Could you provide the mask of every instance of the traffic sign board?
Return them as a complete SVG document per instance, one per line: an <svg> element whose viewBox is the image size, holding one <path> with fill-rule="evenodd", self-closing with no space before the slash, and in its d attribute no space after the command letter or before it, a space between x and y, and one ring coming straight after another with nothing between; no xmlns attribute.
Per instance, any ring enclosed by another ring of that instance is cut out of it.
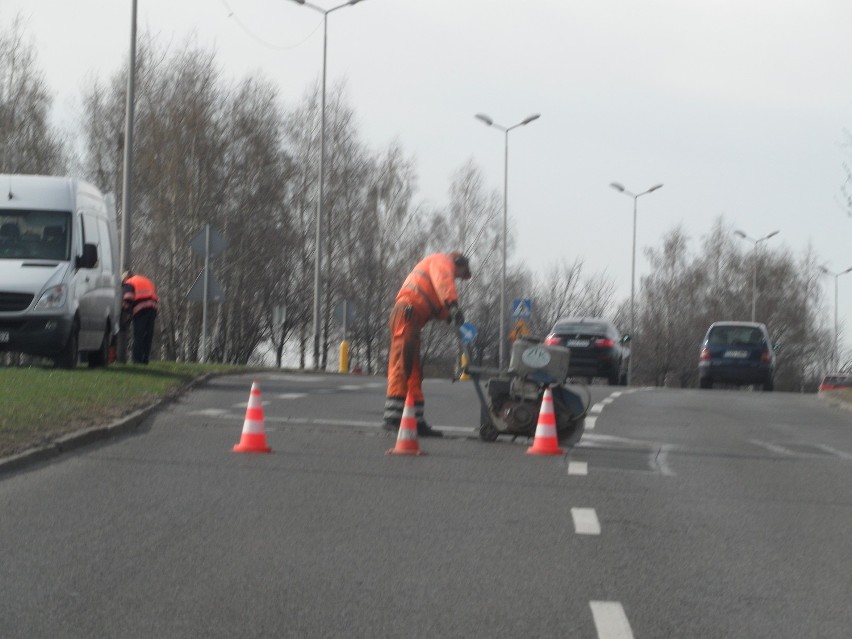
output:
<svg viewBox="0 0 852 639"><path fill-rule="evenodd" d="M517 319L526 319L531 317L531 308L532 306L531 299L517 299L513 300L512 318Z"/></svg>
<svg viewBox="0 0 852 639"><path fill-rule="evenodd" d="M519 319L513 328L509 333L508 337L510 341L515 341L521 338L530 334L529 328L523 319Z"/></svg>
<svg viewBox="0 0 852 639"><path fill-rule="evenodd" d="M464 344L470 344L477 335L477 330L473 324L465 322L458 330L462 340Z"/></svg>

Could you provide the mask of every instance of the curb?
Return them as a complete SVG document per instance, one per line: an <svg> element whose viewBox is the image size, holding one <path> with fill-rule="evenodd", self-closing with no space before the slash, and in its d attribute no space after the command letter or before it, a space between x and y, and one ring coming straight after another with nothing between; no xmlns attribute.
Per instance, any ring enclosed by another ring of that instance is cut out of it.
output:
<svg viewBox="0 0 852 639"><path fill-rule="evenodd" d="M832 395L830 391L824 391L817 394L817 398L830 404L833 406L850 411L852 411L852 403L844 400L843 398Z"/></svg>
<svg viewBox="0 0 852 639"><path fill-rule="evenodd" d="M91 427L64 435L45 445L36 447L5 458L0 458L0 476L17 471L35 464L55 458L65 453L91 444L127 434L137 429L155 411L175 400L193 387L210 379L215 374L206 374L191 380L148 406L128 414L109 424Z"/></svg>

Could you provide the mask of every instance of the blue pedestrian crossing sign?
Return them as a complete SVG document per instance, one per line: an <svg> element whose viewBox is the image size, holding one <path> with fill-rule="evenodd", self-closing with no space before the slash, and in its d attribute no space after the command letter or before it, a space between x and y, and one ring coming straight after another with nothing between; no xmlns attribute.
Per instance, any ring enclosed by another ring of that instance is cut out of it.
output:
<svg viewBox="0 0 852 639"><path fill-rule="evenodd" d="M464 344L470 344L477 335L477 330L473 324L466 322L459 328L459 334Z"/></svg>
<svg viewBox="0 0 852 639"><path fill-rule="evenodd" d="M517 299L513 300L512 311L512 319L527 319L531 317L531 310L532 306L531 299Z"/></svg>

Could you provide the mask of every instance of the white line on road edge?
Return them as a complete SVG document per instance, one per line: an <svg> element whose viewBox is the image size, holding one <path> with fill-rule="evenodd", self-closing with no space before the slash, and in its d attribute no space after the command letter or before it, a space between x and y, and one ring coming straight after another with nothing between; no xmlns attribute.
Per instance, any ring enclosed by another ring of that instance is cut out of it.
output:
<svg viewBox="0 0 852 639"><path fill-rule="evenodd" d="M608 397L603 399L600 403L605 406L611 404L614 400L615 402L615 398L611 396Z"/></svg>
<svg viewBox="0 0 852 639"><path fill-rule="evenodd" d="M759 440L751 439L750 442L758 446L765 448L771 452L776 454L783 455L794 456L794 452L782 446Z"/></svg>
<svg viewBox="0 0 852 639"><path fill-rule="evenodd" d="M618 391L611 393L610 397L611 397L614 399L620 397L623 393L623 391Z"/></svg>
<svg viewBox="0 0 852 639"><path fill-rule="evenodd" d="M579 461L569 461L567 473L570 475L579 475L583 476L588 474L588 463Z"/></svg>
<svg viewBox="0 0 852 639"><path fill-rule="evenodd" d="M622 605L618 602L595 601L591 601L590 605L592 612L599 639L633 639L633 634Z"/></svg>
<svg viewBox="0 0 852 639"><path fill-rule="evenodd" d="M288 393L281 393L277 395L277 398L286 400L293 399L297 399L308 396L308 393L290 392Z"/></svg>
<svg viewBox="0 0 852 639"><path fill-rule="evenodd" d="M576 534L595 535L599 535L601 532L600 524L595 511L593 508L571 508L571 514L574 522Z"/></svg>
<svg viewBox="0 0 852 639"><path fill-rule="evenodd" d="M593 405L589 411L589 414L600 414L605 406L601 403L595 403L597 404Z"/></svg>
<svg viewBox="0 0 852 639"><path fill-rule="evenodd" d="M852 460L852 454L847 453L829 446L820 444L816 444L817 447L831 454L847 460Z"/></svg>
<svg viewBox="0 0 852 639"><path fill-rule="evenodd" d="M592 430L595 428L597 416L585 417L584 430Z"/></svg>

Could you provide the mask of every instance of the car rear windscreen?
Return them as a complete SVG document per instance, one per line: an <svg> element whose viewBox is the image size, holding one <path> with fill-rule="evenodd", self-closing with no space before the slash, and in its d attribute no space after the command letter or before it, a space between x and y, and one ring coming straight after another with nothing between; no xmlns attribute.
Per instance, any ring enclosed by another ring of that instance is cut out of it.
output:
<svg viewBox="0 0 852 639"><path fill-rule="evenodd" d="M736 345L745 346L759 346L764 343L763 332L759 329L754 327L742 326L718 326L712 328L708 336L708 344L722 346L732 346Z"/></svg>

